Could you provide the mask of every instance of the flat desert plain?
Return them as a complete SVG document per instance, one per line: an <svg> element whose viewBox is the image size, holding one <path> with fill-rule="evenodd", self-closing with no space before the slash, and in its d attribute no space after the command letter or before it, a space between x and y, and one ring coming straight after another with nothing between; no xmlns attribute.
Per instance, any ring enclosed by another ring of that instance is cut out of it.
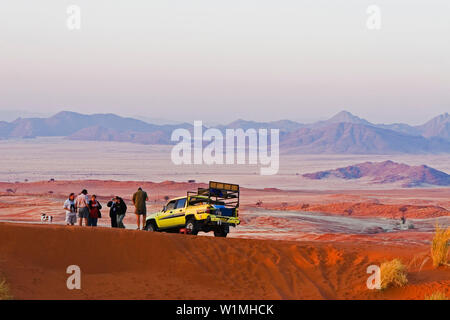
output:
<svg viewBox="0 0 450 320"><path fill-rule="evenodd" d="M317 181L304 179L299 174L335 168L366 161L394 160L412 165L425 164L445 172L450 172L448 156L281 156L279 175L261 177L257 166L174 166L170 160L170 147L107 142L77 142L53 138L0 142L0 222L0 274L9 283L12 295L18 299L423 299L436 290L450 296L450 269L446 267L433 268L430 257L430 250L435 224L450 226L450 188L422 188L406 189L394 184L373 186L369 181ZM233 229L226 240L203 234L197 237L178 234L152 233L137 230L130 197L140 185L149 193L148 212L155 212L163 206L166 197L184 196L186 192L206 185L210 179L241 184L241 225ZM127 230L110 229L107 207L98 228L64 226L63 202L70 192L79 193L84 188L97 196L103 205L114 195L123 196L129 207L125 222ZM407 286L380 291L367 289L367 266L398 258L407 266L408 282ZM66 267L73 264L79 265L83 273L82 290L68 290L66 286ZM40 223L40 213L53 215L54 223ZM404 213L407 224L399 223Z"/></svg>
<svg viewBox="0 0 450 320"><path fill-rule="evenodd" d="M425 164L436 169L450 173L450 155L289 155L279 154L279 172L275 175L261 176L259 167L255 165L174 165L171 160L171 146L163 145L144 145L120 142L76 141L56 137L19 140L0 140L0 180L5 182L43 181L53 178L57 180L85 180L90 179L128 181L151 181L155 182L170 181L183 182L192 179L202 182L213 180L233 182L250 188L308 189L314 190L368 189L373 189L375 186L364 180L357 181L353 180L349 181L336 180L318 181L302 178L301 174L347 166L366 161L376 162L390 160L411 165ZM375 185L377 189L391 189L400 186L395 184Z"/></svg>

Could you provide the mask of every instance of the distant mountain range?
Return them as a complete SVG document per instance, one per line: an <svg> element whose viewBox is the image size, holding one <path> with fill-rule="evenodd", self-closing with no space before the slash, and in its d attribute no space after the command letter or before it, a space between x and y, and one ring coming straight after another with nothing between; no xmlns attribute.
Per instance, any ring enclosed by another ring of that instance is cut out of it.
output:
<svg viewBox="0 0 450 320"><path fill-rule="evenodd" d="M450 153L450 115L446 113L430 120L422 125L416 126L401 123L389 124L373 124L346 111L342 111L326 121L321 121L309 124L305 124L289 120L283 120L268 122L260 122L241 120L237 120L226 125L216 126L220 130L240 128L246 130L250 128L257 129L263 128L274 129L280 129L280 144L281 152L297 154L318 154L322 153L339 154L388 154L403 153L416 154L439 153ZM178 128L192 129L193 125L188 123L174 124L154 124L132 118L127 118L112 114L98 114L86 115L67 111L63 111L47 118L19 118L11 122L0 121L0 139L19 138L33 138L41 136L62 136L74 140L115 141L148 144L171 144L170 137L172 131Z"/></svg>
<svg viewBox="0 0 450 320"><path fill-rule="evenodd" d="M409 135L401 132L370 125L343 122L339 123L333 123L316 127L303 128L284 135L280 145L284 152L298 154L314 154L318 153L333 154L386 154L409 153L413 154L420 153L450 153L450 140L436 137L424 138L426 137L415 135Z"/></svg>
<svg viewBox="0 0 450 320"><path fill-rule="evenodd" d="M41 136L63 136L68 139L77 140L90 140L131 142L149 144L169 144L171 132L177 128L186 128L191 129L192 125L185 123L174 125L160 125L152 124L132 118L127 118L112 114L97 114L87 115L66 111L62 111L48 118L19 118L12 122L0 122L0 138L33 138Z"/></svg>
<svg viewBox="0 0 450 320"><path fill-rule="evenodd" d="M330 119L309 124L304 124L287 120L263 123L250 121L238 120L222 127L222 129L231 128L280 128L280 148L284 153L299 154L391 154L403 153L416 154L439 153L450 153L450 116L447 112L419 126L411 126L407 124L373 124L346 111L341 111Z"/></svg>
<svg viewBox="0 0 450 320"><path fill-rule="evenodd" d="M417 166L411 166L390 161L382 162L367 162L340 168L331 170L321 171L313 173L304 174L303 177L316 180L332 178L336 178L349 180L352 179L369 178L372 183L377 183L382 184L400 182L403 187L417 187L425 185L450 186L450 176L444 172L431 168L425 165Z"/></svg>

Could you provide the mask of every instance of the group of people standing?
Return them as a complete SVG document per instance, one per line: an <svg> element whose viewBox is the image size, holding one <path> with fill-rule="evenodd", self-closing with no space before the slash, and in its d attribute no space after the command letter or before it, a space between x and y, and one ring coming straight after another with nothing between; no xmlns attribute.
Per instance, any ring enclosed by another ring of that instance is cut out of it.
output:
<svg viewBox="0 0 450 320"><path fill-rule="evenodd" d="M97 199L96 195L88 196L88 191L84 188L78 196L73 193L70 194L68 198L64 203L64 207L66 214L66 218L65 220L67 225L75 225L77 222L77 217L79 226L83 226L83 220L85 226L97 226L98 219L102 217L101 212L102 206ZM124 200L120 196L116 196L106 204L110 209L109 213L112 228L125 228L123 221L127 211L127 206ZM135 207L135 212L137 219L137 229L141 230L141 221L140 217L142 217L142 230L145 226L146 214L146 201L148 201L148 194L139 187L132 197L132 202Z"/></svg>

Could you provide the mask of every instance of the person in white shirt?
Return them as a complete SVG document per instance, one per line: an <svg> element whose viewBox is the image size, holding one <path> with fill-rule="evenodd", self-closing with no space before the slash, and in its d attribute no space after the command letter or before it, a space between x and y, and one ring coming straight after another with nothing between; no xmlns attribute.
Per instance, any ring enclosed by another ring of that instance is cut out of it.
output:
<svg viewBox="0 0 450 320"><path fill-rule="evenodd" d="M85 226L87 226L88 222L89 213L88 202L89 202L88 193L86 189L83 189L82 191L77 197L75 201L75 205L78 211L79 225L80 226L84 225L83 224L83 219L85 222Z"/></svg>
<svg viewBox="0 0 450 320"><path fill-rule="evenodd" d="M75 195L76 194L72 193L68 196L70 197L64 202L64 206L63 207L65 210L66 214L66 218L65 220L67 225L72 225L76 224L77 217L76 214L76 207L74 199L75 199Z"/></svg>

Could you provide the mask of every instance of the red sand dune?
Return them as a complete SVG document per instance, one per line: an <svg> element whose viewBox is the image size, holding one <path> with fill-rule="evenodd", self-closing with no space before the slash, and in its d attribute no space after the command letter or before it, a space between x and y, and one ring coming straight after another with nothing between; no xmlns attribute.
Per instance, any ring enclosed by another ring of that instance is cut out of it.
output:
<svg viewBox="0 0 450 320"><path fill-rule="evenodd" d="M450 295L450 268L433 269L427 256L430 247L421 245L398 246L377 244L321 243L239 239L227 239L99 228L88 228L0 223L0 270L10 284L14 296L19 299L360 299L420 299L438 289ZM409 283L406 287L377 292L366 289L367 265L376 264L395 257L401 258L409 267ZM82 273L82 289L70 291L66 287L66 267L73 264L80 266Z"/></svg>
<svg viewBox="0 0 450 320"><path fill-rule="evenodd" d="M72 192L79 193L83 189L87 189L90 194L96 194L105 197L109 197L113 195L121 195L125 198L130 198L132 194L136 191L138 187L142 187L149 192L151 199L162 199L165 195L170 196L184 194L189 190L195 191L199 187L205 187L207 184L180 182L166 181L158 183L146 181L126 181L104 180L79 180L63 181L57 180L55 181L22 182L16 183L0 182L0 194L36 195L36 194L66 197ZM16 192L6 192L7 188Z"/></svg>
<svg viewBox="0 0 450 320"><path fill-rule="evenodd" d="M360 202L355 203L353 202L340 202L336 203L309 205L302 204L284 207L281 209L290 210L299 210L315 212L322 212L345 215L348 216L367 216L392 218L396 219L401 217L403 214L409 218L433 218L443 216L449 216L450 212L444 208L437 206L398 205L388 204L383 204L371 202L362 203Z"/></svg>
<svg viewBox="0 0 450 320"><path fill-rule="evenodd" d="M401 187L414 187L429 184L429 185L450 186L450 175L425 165L417 166L411 166L401 163L397 163L389 160L381 162L366 162L336 169L303 174L303 177L316 180L326 179L331 177L348 180L353 179L370 178L373 184L383 184L397 182L402 182Z"/></svg>

